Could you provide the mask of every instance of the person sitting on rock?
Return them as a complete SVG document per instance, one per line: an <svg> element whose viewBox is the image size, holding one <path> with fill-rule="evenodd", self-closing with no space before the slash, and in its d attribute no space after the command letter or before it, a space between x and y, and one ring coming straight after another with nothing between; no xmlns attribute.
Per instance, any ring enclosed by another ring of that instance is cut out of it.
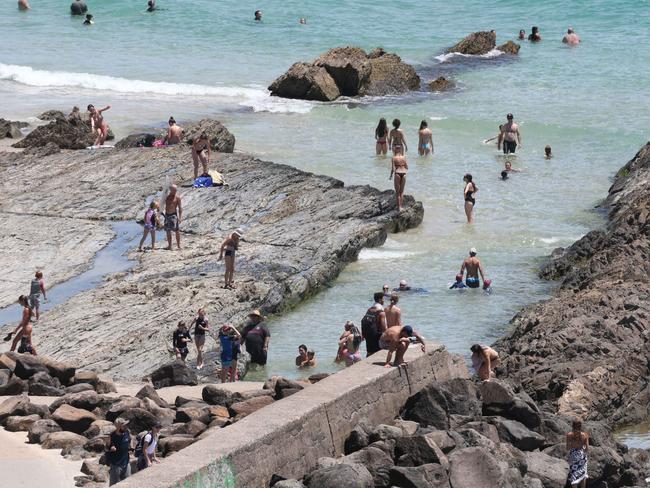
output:
<svg viewBox="0 0 650 488"><path fill-rule="evenodd" d="M170 117L168 123L169 126L167 134L164 139L164 144L168 145L172 145L179 144L183 135L183 130L175 121L174 117Z"/></svg>
<svg viewBox="0 0 650 488"><path fill-rule="evenodd" d="M472 353L471 359L473 368L476 372L481 380L485 381L489 381L493 370L499 363L499 356L497 352L488 346L484 346L479 344L473 344L470 349Z"/></svg>
<svg viewBox="0 0 650 488"><path fill-rule="evenodd" d="M394 366L400 366L406 364L404 360L404 355L411 342L411 338L415 337L416 341L420 343L422 352L426 352L426 347L424 338L410 326L395 326L387 329L380 338L379 343L381 349L388 350L387 357L384 367L391 367L392 354L396 352Z"/></svg>
<svg viewBox="0 0 650 488"><path fill-rule="evenodd" d="M68 116L67 119L71 124L78 125L83 122L81 115L80 110L78 106L74 106L71 112Z"/></svg>
<svg viewBox="0 0 650 488"><path fill-rule="evenodd" d="M183 321L179 321L176 329L173 334L173 345L175 354L177 359L181 359L184 363L189 352L188 345L191 341L191 337L186 325Z"/></svg>

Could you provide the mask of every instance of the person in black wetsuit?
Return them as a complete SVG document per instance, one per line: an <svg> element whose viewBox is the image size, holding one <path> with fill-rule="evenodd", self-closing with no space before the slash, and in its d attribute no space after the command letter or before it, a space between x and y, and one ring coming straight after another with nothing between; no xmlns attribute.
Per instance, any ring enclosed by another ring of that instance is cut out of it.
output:
<svg viewBox="0 0 650 488"><path fill-rule="evenodd" d="M249 322L245 327L242 334L242 340L245 344L246 350L251 356L251 362L262 366L266 364L268 350L271 334L267 327L262 322L266 319L259 310L255 310L249 314Z"/></svg>
<svg viewBox="0 0 650 488"><path fill-rule="evenodd" d="M175 354L177 359L185 360L189 352L188 345L191 341L191 337L186 325L183 321L180 321L176 329L173 334L173 345Z"/></svg>

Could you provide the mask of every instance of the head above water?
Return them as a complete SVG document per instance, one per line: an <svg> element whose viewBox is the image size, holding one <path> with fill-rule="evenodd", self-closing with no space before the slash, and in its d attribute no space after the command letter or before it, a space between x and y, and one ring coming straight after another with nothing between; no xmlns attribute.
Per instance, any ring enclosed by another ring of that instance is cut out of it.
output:
<svg viewBox="0 0 650 488"><path fill-rule="evenodd" d="M346 321L345 326L344 324L344 329L347 331L349 331L356 327L353 321Z"/></svg>
<svg viewBox="0 0 650 488"><path fill-rule="evenodd" d="M401 331L400 334L401 337L409 337L413 336L413 328L410 326L403 326Z"/></svg>
<svg viewBox="0 0 650 488"><path fill-rule="evenodd" d="M505 164L506 171L507 170L511 170L512 168L512 163L510 161L506 161Z"/></svg>
<svg viewBox="0 0 650 488"><path fill-rule="evenodd" d="M93 19L93 15L91 14L87 14L86 16L86 20L91 20Z"/></svg>
<svg viewBox="0 0 650 488"><path fill-rule="evenodd" d="M428 125L427 121L423 120L422 120L420 124L419 130L422 130L428 127Z"/></svg>
<svg viewBox="0 0 650 488"><path fill-rule="evenodd" d="M378 303L383 304L384 299L384 295L383 292L376 292L378 293L374 293L373 298L375 303Z"/></svg>
<svg viewBox="0 0 650 488"><path fill-rule="evenodd" d="M260 10L256 10L254 13L254 20L259 21L262 19L262 11Z"/></svg>
<svg viewBox="0 0 650 488"><path fill-rule="evenodd" d="M389 292L390 288L391 287L387 284L384 284L382 288L382 289L385 295L386 294Z"/></svg>
<svg viewBox="0 0 650 488"><path fill-rule="evenodd" d="M567 30L567 34L574 34L574 29L571 27L570 26Z"/></svg>
<svg viewBox="0 0 650 488"><path fill-rule="evenodd" d="M301 344L298 348L299 353L303 355L307 354L308 349L306 345L305 344Z"/></svg>
<svg viewBox="0 0 650 488"><path fill-rule="evenodd" d="M387 130L387 123L385 118L380 118L380 119L376 128L376 135L380 136L384 136L386 134Z"/></svg>
<svg viewBox="0 0 650 488"><path fill-rule="evenodd" d="M392 122L393 127L396 129L398 129L400 127L401 123L402 122L398 119L394 119Z"/></svg>
<svg viewBox="0 0 650 488"><path fill-rule="evenodd" d="M550 145L546 145L544 149L545 151L546 156L550 156L552 153L552 149Z"/></svg>
<svg viewBox="0 0 650 488"><path fill-rule="evenodd" d="M476 248L472 247L469 251L469 255L473 257L477 255L477 251Z"/></svg>
<svg viewBox="0 0 650 488"><path fill-rule="evenodd" d="M523 29L522 28L519 32L519 37L520 39L524 39L525 37L525 30Z"/></svg>
<svg viewBox="0 0 650 488"><path fill-rule="evenodd" d="M508 119L506 120L512 121L514 117L512 113L508 113L506 117Z"/></svg>
<svg viewBox="0 0 650 488"><path fill-rule="evenodd" d="M501 176L502 180L504 180L508 179L509 175L508 177L508 172L504 170L501 172Z"/></svg>
<svg viewBox="0 0 650 488"><path fill-rule="evenodd" d="M531 34L534 35L538 34L539 32L539 28L537 26L533 26L531 30Z"/></svg>
<svg viewBox="0 0 650 488"><path fill-rule="evenodd" d="M404 289L408 288L408 284L407 280L401 280L399 283L399 289Z"/></svg>
<svg viewBox="0 0 650 488"><path fill-rule="evenodd" d="M456 280L456 282L462 282L463 278L463 274L457 274L455 278Z"/></svg>

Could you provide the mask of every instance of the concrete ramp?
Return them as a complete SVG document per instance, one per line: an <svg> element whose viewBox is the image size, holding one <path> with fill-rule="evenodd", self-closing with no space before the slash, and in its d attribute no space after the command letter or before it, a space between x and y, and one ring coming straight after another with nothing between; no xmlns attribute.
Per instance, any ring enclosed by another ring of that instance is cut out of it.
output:
<svg viewBox="0 0 650 488"><path fill-rule="evenodd" d="M467 367L461 357L450 354L441 344L428 343L426 353L421 352L419 345L412 345L406 353L407 366L397 368L383 368L386 351L380 352L289 397L276 402L170 456L157 465L133 476L120 484L121 488L266 488L273 473L288 478L300 478L315 466L317 459L324 456L335 457L343 453L343 445L351 430L362 420L374 425L392 421L408 398L432 382L468 376Z"/></svg>

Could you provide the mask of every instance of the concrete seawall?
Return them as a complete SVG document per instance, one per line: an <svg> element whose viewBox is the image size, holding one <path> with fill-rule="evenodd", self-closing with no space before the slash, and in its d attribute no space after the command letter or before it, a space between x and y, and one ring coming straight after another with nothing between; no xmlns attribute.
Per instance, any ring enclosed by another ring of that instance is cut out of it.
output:
<svg viewBox="0 0 650 488"><path fill-rule="evenodd" d="M381 352L302 391L264 408L173 455L160 464L135 475L119 484L123 488L267 488L272 475L276 474L289 478L300 478L314 466L319 457L342 455L344 441L357 423L364 420L374 425L391 421L409 397L433 381L441 381L455 377L468 377L467 367L461 357L450 354L442 345L429 343L425 354L413 345L406 354L407 366L387 369L382 367L385 352Z"/></svg>

